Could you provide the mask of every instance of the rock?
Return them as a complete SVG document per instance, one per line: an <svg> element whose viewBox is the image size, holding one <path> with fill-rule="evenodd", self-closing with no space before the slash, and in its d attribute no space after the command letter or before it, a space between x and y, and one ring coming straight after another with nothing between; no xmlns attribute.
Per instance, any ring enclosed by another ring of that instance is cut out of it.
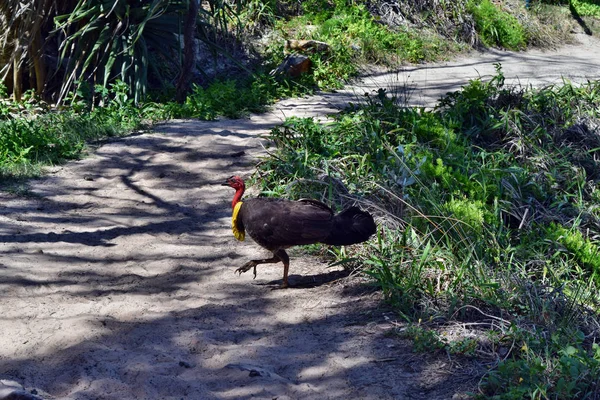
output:
<svg viewBox="0 0 600 400"><path fill-rule="evenodd" d="M249 371L249 377L262 377L269 378L285 383L291 383L289 380L271 371L266 368L255 365L243 363L237 364L229 364L225 366L225 368L238 369L244 371Z"/></svg>
<svg viewBox="0 0 600 400"><path fill-rule="evenodd" d="M43 400L39 397L34 395L27 392L21 385L16 382L8 380L0 380L0 400Z"/></svg>
<svg viewBox="0 0 600 400"><path fill-rule="evenodd" d="M286 75L290 77L295 78L309 71L312 65L311 61L307 56L298 54L293 54L287 56L279 66L269 73L274 76L279 75Z"/></svg>
<svg viewBox="0 0 600 400"><path fill-rule="evenodd" d="M183 367L188 369L193 368L196 366L194 365L196 364L185 361L179 361L179 366Z"/></svg>

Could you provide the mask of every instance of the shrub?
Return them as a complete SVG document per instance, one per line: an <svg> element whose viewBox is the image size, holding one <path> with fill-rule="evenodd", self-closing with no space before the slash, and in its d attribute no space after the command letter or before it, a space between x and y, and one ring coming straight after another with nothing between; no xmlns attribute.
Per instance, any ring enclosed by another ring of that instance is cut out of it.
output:
<svg viewBox="0 0 600 400"><path fill-rule="evenodd" d="M468 4L468 9L473 15L480 38L483 44L487 46L498 46L515 50L523 49L526 44L526 39L523 27L515 17L508 13L501 10L493 3L489 0L477 1L471 0Z"/></svg>

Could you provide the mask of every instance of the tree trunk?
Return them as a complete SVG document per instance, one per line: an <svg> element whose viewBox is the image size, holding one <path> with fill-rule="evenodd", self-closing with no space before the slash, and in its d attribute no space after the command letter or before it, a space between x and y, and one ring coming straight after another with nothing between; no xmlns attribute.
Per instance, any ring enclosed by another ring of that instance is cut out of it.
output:
<svg viewBox="0 0 600 400"><path fill-rule="evenodd" d="M35 30L33 39L30 50L31 51L30 56L32 60L33 68L35 75L35 90L37 95L43 98L45 89L46 79L46 66L42 49L44 41L42 37L41 28L39 27Z"/></svg>
<svg viewBox="0 0 600 400"><path fill-rule="evenodd" d="M13 63L13 98L15 102L20 102L22 97L22 72L19 67L19 63L21 56L21 52L19 47L16 51L18 52L15 57Z"/></svg>
<svg viewBox="0 0 600 400"><path fill-rule="evenodd" d="M184 101L189 90L190 78L194 70L196 55L195 33L199 8L198 0L189 0L188 14L187 14L184 25L184 58L180 76L179 76L176 88L176 101L180 102Z"/></svg>

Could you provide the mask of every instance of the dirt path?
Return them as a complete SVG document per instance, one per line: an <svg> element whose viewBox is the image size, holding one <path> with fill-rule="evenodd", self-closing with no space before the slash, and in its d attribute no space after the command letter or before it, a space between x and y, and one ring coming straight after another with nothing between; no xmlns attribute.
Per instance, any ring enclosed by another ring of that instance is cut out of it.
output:
<svg viewBox="0 0 600 400"><path fill-rule="evenodd" d="M589 80L600 80L600 39L577 33L574 37L580 44L564 46L556 50L532 50L525 53L516 53L507 51L493 50L483 53L475 52L468 56L440 64L427 64L405 67L393 73L386 72L374 73L364 78L362 82L335 93L319 96L320 104L327 104L331 110L342 108L350 98L353 102L360 101L364 93L375 93L381 87L387 88L388 92L396 96L408 105L430 107L435 105L438 99L448 92L452 92L467 84L469 80L482 77L485 81L495 75L494 63L500 63L508 85L518 84L537 87L561 83L563 77L575 83L584 83ZM306 112L308 107L303 107L299 111Z"/></svg>
<svg viewBox="0 0 600 400"><path fill-rule="evenodd" d="M379 304L379 294L355 278L344 278L344 273L313 258L292 256L290 290L270 290L273 281L281 279L282 266L260 266L256 281L250 273L238 277L232 272L250 257L265 254L250 241L237 243L231 235L229 202L233 191L217 184L231 174L249 175L262 149L259 137L288 115L323 115L348 99L348 92L283 101L273 112L243 120L211 122L175 121L156 128L157 133L133 136L104 144L91 157L57 168L45 178L31 183L29 197L0 191L0 378L5 385L17 384L47 399L447 399L476 387L480 370L475 363L413 354L410 345L389 334L396 317ZM472 59L482 74L493 70L493 57L503 57L507 77L514 77L513 67L544 80L556 75L541 68L561 65L566 72L599 79L600 51L595 41L584 46L563 48L559 52L476 56L459 62L413 69L410 75L416 80L419 73L428 73L422 85L430 88L413 98L426 100L441 90L446 91L476 76ZM357 93L375 86L372 77ZM0 399L10 390L0 384ZM384 84L393 75L377 78Z"/></svg>

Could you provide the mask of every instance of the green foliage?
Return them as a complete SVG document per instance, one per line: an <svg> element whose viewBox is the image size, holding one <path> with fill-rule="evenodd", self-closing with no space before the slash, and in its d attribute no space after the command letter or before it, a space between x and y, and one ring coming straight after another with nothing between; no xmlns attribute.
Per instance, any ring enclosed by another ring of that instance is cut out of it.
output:
<svg viewBox="0 0 600 400"><path fill-rule="evenodd" d="M588 16L598 18L600 18L600 0L570 0L570 4L576 11L580 16Z"/></svg>
<svg viewBox="0 0 600 400"><path fill-rule="evenodd" d="M381 287L386 298L402 313L408 315L415 314L415 301L425 292L435 297L436 283L433 277L427 272L443 269L446 262L445 255L439 251L440 249L433 246L431 242L423 242L415 230L408 228L402 232L395 232L387 229L378 233L377 245L371 248L371 256L364 261L367 267L364 272L373 278Z"/></svg>
<svg viewBox="0 0 600 400"><path fill-rule="evenodd" d="M480 38L483 44L487 46L497 46L515 50L524 48L526 44L525 32L522 26L514 16L500 9L493 3L489 0L483 0L481 1L469 0L467 8L473 15Z"/></svg>
<svg viewBox="0 0 600 400"><path fill-rule="evenodd" d="M459 221L461 221L476 233L480 233L484 230L485 215L487 211L484 205L481 201L476 201L465 199L457 199L453 198L447 202L442 207L448 212L449 216Z"/></svg>
<svg viewBox="0 0 600 400"><path fill-rule="evenodd" d="M500 334L499 338L522 343L531 351L527 357L514 351L489 378L488 392L501 398L544 395L560 398L580 398L582 394L573 388L583 381L585 394L594 389L587 377L596 370L589 341L577 342L565 328L587 329L581 316L585 306L598 310L598 251L595 239L600 236L600 212L598 208L600 169L600 143L595 131L600 120L599 82L576 86L567 83L538 90L505 87L499 64L496 77L487 82L475 80L458 92L448 96L432 111L399 107L384 89L367 100L367 104L346 112L325 127L310 119L291 119L270 134L278 149L260 164L259 181L263 194L290 197L317 197L339 208L351 202L375 204L381 226L376 237L350 256L364 265L364 271L383 289L383 293L405 320L439 316L446 319L475 304L489 310L501 310L502 317L514 325L508 339ZM416 348L442 348L453 354L472 354L479 345L473 340L451 345L433 333L422 332L414 335ZM541 336L555 333L559 344L539 344ZM500 332L508 330L506 322Z"/></svg>
<svg viewBox="0 0 600 400"><path fill-rule="evenodd" d="M212 84L206 89L194 84L191 92L187 97L185 103L180 107L175 104L171 104L173 112L173 117L196 118L206 120L211 120L216 118L219 110L223 116L238 118L244 114L248 110L243 98L238 96L237 85L234 80L222 81L224 82L217 81Z"/></svg>
<svg viewBox="0 0 600 400"><path fill-rule="evenodd" d="M147 1L127 0L71 0L58 2L50 0L11 0L0 3L0 15L3 31L0 35L1 52L9 57L3 60L1 72L6 73L13 63L20 72L14 76L30 76L35 83L37 94L61 103L70 92L78 90L81 85L100 86L107 88L108 84L120 80L126 83L136 104L143 100L150 79L162 86L175 80L182 63L182 33L189 2L177 0L151 0ZM240 15L247 21L253 20L262 21L270 12L265 2L239 0L235 1L208 0L200 2L201 7L198 14L196 36L213 54L224 52L224 48L218 44L222 36L242 35ZM28 84L15 81L13 91L19 101L22 87ZM47 60L59 58L58 70L54 67L49 68Z"/></svg>
<svg viewBox="0 0 600 400"><path fill-rule="evenodd" d="M444 349L447 345L445 340L438 334L436 330L426 329L418 325L410 325L405 331L403 336L412 339L414 351L419 352L427 352Z"/></svg>
<svg viewBox="0 0 600 400"><path fill-rule="evenodd" d="M313 75L303 83L310 86L315 85L321 89L338 88L348 79L357 75L359 66L365 63L384 65L397 65L403 61L418 62L440 59L451 50L458 49L457 44L432 35L403 27L393 30L383 24L377 23L364 4L356 4L343 1L328 2L324 1L303 2L304 15L288 20L281 20L276 26L284 37L293 34L295 39L311 39L326 42L330 47L329 51L311 55L313 66ZM270 57L276 62L280 60L281 47L273 46Z"/></svg>
<svg viewBox="0 0 600 400"><path fill-rule="evenodd" d="M600 250L597 244L593 243L587 238L585 238L580 230L576 229L568 229L555 223L551 223L547 229L547 236L549 240L553 240L565 247L562 250L568 252L570 258L584 268L591 272L596 281L600 283Z"/></svg>
<svg viewBox="0 0 600 400"><path fill-rule="evenodd" d="M183 11L182 3L163 0L156 0L145 2L134 2L127 0L110 1L100 0L81 0L69 14L62 15L55 17L56 29L66 34L65 40L60 43L61 52L60 56L67 66L67 77L62 83L60 97L62 98L73 89L74 84L89 81L105 87L116 78L126 82L136 102L140 101L146 93L150 56L149 47L153 54L159 54L168 59L180 44L175 34L179 31L177 13Z"/></svg>
<svg viewBox="0 0 600 400"><path fill-rule="evenodd" d="M241 7L236 14L241 26L243 26L245 31L251 34L258 34L265 27L271 27L275 25L277 16L278 0L272 0L264 1L262 0L251 0L247 1L243 1L245 7Z"/></svg>
<svg viewBox="0 0 600 400"><path fill-rule="evenodd" d="M479 344L477 340L473 338L463 338L453 342L448 343L448 351L450 354L470 356L474 356L476 351L479 346Z"/></svg>
<svg viewBox="0 0 600 400"><path fill-rule="evenodd" d="M421 325L420 322L416 324L411 324L399 334L400 336L412 340L413 344L413 348L415 352L429 352L443 350L452 355L473 356L478 346L478 341L473 338L462 338L458 340L452 341L441 335L434 329L427 329Z"/></svg>
<svg viewBox="0 0 600 400"><path fill-rule="evenodd" d="M74 107L66 110L49 112L44 111L44 104L35 102L18 104L6 101L0 108L8 111L0 113L0 176L18 176L35 170L32 166L40 164L52 164L78 157L86 147L86 142L127 133L143 126L144 122L157 118L159 114L156 109L149 104L144 107L135 106L129 94L129 89L123 82L117 81L104 91L98 88L103 98L104 106L91 108L81 95L72 96Z"/></svg>
<svg viewBox="0 0 600 400"><path fill-rule="evenodd" d="M194 84L190 93L183 104L168 101L165 105L165 114L170 118L197 118L203 120L212 120L220 116L231 118L240 118L254 112L262 112L279 97L290 96L305 91L293 82L284 80L278 81L271 76L263 74L256 74L252 78L244 80L215 80L205 88Z"/></svg>
<svg viewBox="0 0 600 400"><path fill-rule="evenodd" d="M594 343L589 350L582 344L585 336L582 332L555 332L548 340L532 333L513 329L511 333L512 339L517 339L516 346L519 350L515 356L500 362L497 368L485 377L482 388L487 398L510 399L533 398L554 398L567 399L594 398L600 389L597 379L600 369L600 346ZM565 336L573 337L570 344L564 341Z"/></svg>

